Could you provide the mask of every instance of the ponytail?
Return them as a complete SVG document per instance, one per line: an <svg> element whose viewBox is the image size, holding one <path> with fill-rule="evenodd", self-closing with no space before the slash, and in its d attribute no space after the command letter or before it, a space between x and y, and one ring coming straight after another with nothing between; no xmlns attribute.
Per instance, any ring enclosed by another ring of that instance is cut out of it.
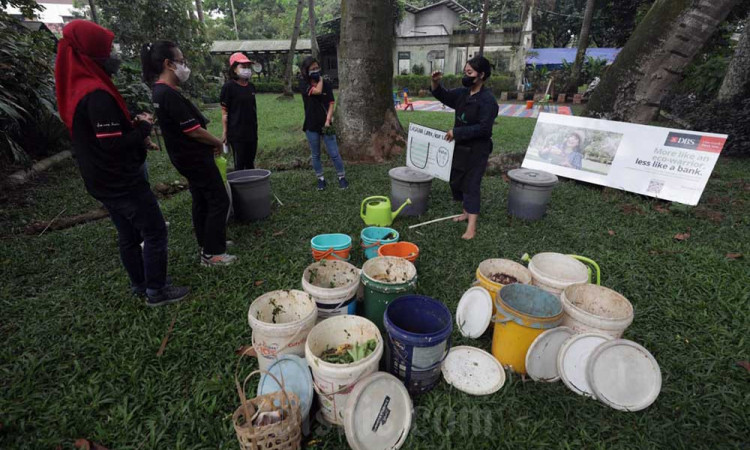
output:
<svg viewBox="0 0 750 450"><path fill-rule="evenodd" d="M142 77L144 82L151 84L160 76L163 70L163 63L165 59L170 60L174 57L174 49L178 48L177 44L171 41L158 41L151 43L143 44L141 51Z"/></svg>

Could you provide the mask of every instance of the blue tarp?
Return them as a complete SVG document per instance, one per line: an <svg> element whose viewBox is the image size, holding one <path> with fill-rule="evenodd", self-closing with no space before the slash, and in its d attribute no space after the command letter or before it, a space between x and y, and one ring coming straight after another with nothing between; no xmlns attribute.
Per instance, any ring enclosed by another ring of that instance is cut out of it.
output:
<svg viewBox="0 0 750 450"><path fill-rule="evenodd" d="M526 60L526 65L532 65L536 64L538 67L545 66L552 70L562 68L563 61L570 63L574 62L577 50L576 48L535 48L529 50L529 56ZM611 64L615 59L621 48L589 48L586 52L586 57L592 57L596 59L603 59L607 60L607 64Z"/></svg>

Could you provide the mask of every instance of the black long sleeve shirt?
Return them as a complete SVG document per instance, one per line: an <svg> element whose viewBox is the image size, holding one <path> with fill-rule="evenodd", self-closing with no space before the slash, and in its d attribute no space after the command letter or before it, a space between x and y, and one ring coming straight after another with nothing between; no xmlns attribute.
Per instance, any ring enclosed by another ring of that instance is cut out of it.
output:
<svg viewBox="0 0 750 450"><path fill-rule="evenodd" d="M130 123L112 95L102 90L96 90L83 97L76 107L73 121L72 134L73 148L86 189L96 199L105 199L121 197L131 193L151 189L145 176L143 168L147 152L145 142L151 131L151 125L142 121L135 127Z"/></svg>
<svg viewBox="0 0 750 450"><path fill-rule="evenodd" d="M432 91L433 97L455 110L455 119L453 131L454 138L457 144L470 145L477 142L490 141L492 136L492 129L499 110L497 102L490 90L484 87L474 95L470 95L470 90L464 87L447 90L440 84L436 89Z"/></svg>

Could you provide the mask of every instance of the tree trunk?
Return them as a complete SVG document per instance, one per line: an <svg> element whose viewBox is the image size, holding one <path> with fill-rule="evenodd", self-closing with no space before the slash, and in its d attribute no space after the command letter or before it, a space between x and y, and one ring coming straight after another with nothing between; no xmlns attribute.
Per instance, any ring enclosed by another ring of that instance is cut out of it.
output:
<svg viewBox="0 0 750 450"><path fill-rule="evenodd" d="M484 0L483 7L481 28L480 31L480 40L479 55L483 56L486 38L486 29L488 17L489 4L489 0Z"/></svg>
<svg viewBox="0 0 750 450"><path fill-rule="evenodd" d="M312 56L317 60L320 58L320 51L318 45L316 34L316 20L314 0L309 0L308 8L309 16L310 35Z"/></svg>
<svg viewBox="0 0 750 450"><path fill-rule="evenodd" d="M202 4L202 0L195 0L195 3L198 20L200 23L204 23L204 18Z"/></svg>
<svg viewBox="0 0 750 450"><path fill-rule="evenodd" d="M403 130L397 118L392 99L392 90L394 33L393 0L343 0L341 7L341 35L339 51L340 94L338 104L336 129L340 140L342 152L350 159L364 161L379 162L403 151L405 142Z"/></svg>
<svg viewBox="0 0 750 450"><path fill-rule="evenodd" d="M98 17L97 15L95 1L93 0L89 0L89 4L91 12L91 17L93 22L98 24Z"/></svg>
<svg viewBox="0 0 750 450"><path fill-rule="evenodd" d="M569 94L575 94L580 83L581 72L585 56L589 41L589 36L593 14L595 6L595 0L587 0L582 27L580 32L577 52L568 85L564 90Z"/></svg>
<svg viewBox="0 0 750 450"><path fill-rule="evenodd" d="M230 4L232 16L234 30L236 39L239 40L239 36L236 18L233 0L230 0Z"/></svg>
<svg viewBox="0 0 750 450"><path fill-rule="evenodd" d="M297 40L300 32L300 28L301 18L304 7L304 0L298 0L293 32L292 34L289 53L287 54L286 63L284 74L283 97L291 98L293 96L292 87L292 68L293 66Z"/></svg>
<svg viewBox="0 0 750 450"><path fill-rule="evenodd" d="M656 118L662 99L669 89L681 79L685 68L726 17L739 0L657 0L633 33L613 64L607 71L588 104L586 115L637 123L648 123Z"/></svg>
<svg viewBox="0 0 750 450"><path fill-rule="evenodd" d="M718 94L718 99L722 101L727 101L741 97L750 97L750 17L745 20L744 29L736 46L734 54Z"/></svg>

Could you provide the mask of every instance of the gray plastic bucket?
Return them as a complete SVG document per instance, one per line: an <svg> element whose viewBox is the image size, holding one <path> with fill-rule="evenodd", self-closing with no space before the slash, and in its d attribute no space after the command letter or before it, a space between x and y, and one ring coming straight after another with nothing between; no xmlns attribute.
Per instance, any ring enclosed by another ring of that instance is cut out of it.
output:
<svg viewBox="0 0 750 450"><path fill-rule="evenodd" d="M546 213L547 207L552 191L559 180L554 174L538 170L524 169L515 169L508 172L508 176L511 180L508 198L508 212L513 216L523 219L532 221L541 219Z"/></svg>
<svg viewBox="0 0 750 450"><path fill-rule="evenodd" d="M394 168L388 171L391 179L391 199L394 207L398 207L404 203L407 199L411 199L411 205L407 205L401 212L402 215L411 216L418 216L427 211L431 186L433 177L408 167L403 166Z"/></svg>
<svg viewBox="0 0 750 450"><path fill-rule="evenodd" d="M226 176L231 189L233 206L235 217L240 221L245 222L264 219L270 215L271 211L271 191L270 180L271 172L263 169L251 169L231 172Z"/></svg>

